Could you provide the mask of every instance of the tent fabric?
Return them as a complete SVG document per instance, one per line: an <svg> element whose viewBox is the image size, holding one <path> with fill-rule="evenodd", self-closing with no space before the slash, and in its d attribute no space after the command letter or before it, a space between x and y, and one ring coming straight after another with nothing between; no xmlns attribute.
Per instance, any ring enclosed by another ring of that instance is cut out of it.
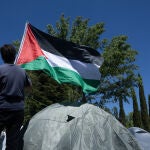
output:
<svg viewBox="0 0 150 150"><path fill-rule="evenodd" d="M24 150L141 150L138 144L135 139L125 127L111 115L98 107L90 104L84 104L79 107L68 106L64 106L59 104L54 104L47 107L41 111L36 114L30 121L27 129L24 136Z"/></svg>
<svg viewBox="0 0 150 150"><path fill-rule="evenodd" d="M150 148L150 133L147 131L138 127L132 127L130 128L129 129L129 130L134 137L135 137L139 144L142 148L144 150L149 150Z"/></svg>
<svg viewBox="0 0 150 150"><path fill-rule="evenodd" d="M6 146L6 135L5 131L2 131L0 134L0 150L5 150Z"/></svg>

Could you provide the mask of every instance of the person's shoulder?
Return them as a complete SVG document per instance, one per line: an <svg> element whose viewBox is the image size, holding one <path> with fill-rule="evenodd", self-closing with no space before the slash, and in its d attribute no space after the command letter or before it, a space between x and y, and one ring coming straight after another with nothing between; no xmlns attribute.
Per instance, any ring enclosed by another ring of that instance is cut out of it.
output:
<svg viewBox="0 0 150 150"><path fill-rule="evenodd" d="M9 70L9 66L7 64L4 64L0 65L0 74L2 74L8 70Z"/></svg>
<svg viewBox="0 0 150 150"><path fill-rule="evenodd" d="M18 65L15 65L14 63L14 67L19 70L23 72L25 72L25 70Z"/></svg>
<svg viewBox="0 0 150 150"><path fill-rule="evenodd" d="M0 70L2 68L6 68L7 66L7 64L1 64L0 66Z"/></svg>
<svg viewBox="0 0 150 150"><path fill-rule="evenodd" d="M6 64L1 64L0 67L6 66Z"/></svg>
<svg viewBox="0 0 150 150"><path fill-rule="evenodd" d="M13 66L17 68L22 69L19 65L13 64Z"/></svg>

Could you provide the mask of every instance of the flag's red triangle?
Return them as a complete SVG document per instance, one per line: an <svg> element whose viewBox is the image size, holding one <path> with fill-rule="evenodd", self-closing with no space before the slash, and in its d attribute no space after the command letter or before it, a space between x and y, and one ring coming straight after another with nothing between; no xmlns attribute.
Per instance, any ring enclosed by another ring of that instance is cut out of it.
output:
<svg viewBox="0 0 150 150"><path fill-rule="evenodd" d="M18 57L16 61L16 64L20 64L19 65L23 64L28 63L34 60L40 56L44 56L44 55L34 35L32 32L32 30L30 28L30 24L27 24L26 27L24 35L20 48Z"/></svg>

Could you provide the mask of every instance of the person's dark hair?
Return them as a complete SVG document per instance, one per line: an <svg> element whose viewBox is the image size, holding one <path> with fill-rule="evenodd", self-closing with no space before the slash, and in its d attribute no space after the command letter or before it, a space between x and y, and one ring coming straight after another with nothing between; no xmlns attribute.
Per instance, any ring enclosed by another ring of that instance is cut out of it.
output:
<svg viewBox="0 0 150 150"><path fill-rule="evenodd" d="M4 60L5 63L14 63L16 55L16 50L14 46L10 44L6 44L4 45L0 48L0 52L3 60Z"/></svg>

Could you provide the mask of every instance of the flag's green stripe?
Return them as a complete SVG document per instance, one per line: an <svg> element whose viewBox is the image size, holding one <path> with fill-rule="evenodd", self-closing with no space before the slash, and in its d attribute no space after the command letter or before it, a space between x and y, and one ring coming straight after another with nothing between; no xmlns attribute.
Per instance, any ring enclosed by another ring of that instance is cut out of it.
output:
<svg viewBox="0 0 150 150"><path fill-rule="evenodd" d="M23 64L22 63L21 67L27 70L42 70L53 78L59 83L69 83L80 86L82 87L84 92L87 93L89 93L97 91L97 89L100 83L98 80L93 80L80 78L82 77L77 73L68 69L60 67L51 67L48 63L44 57L38 57L37 59L29 63Z"/></svg>

